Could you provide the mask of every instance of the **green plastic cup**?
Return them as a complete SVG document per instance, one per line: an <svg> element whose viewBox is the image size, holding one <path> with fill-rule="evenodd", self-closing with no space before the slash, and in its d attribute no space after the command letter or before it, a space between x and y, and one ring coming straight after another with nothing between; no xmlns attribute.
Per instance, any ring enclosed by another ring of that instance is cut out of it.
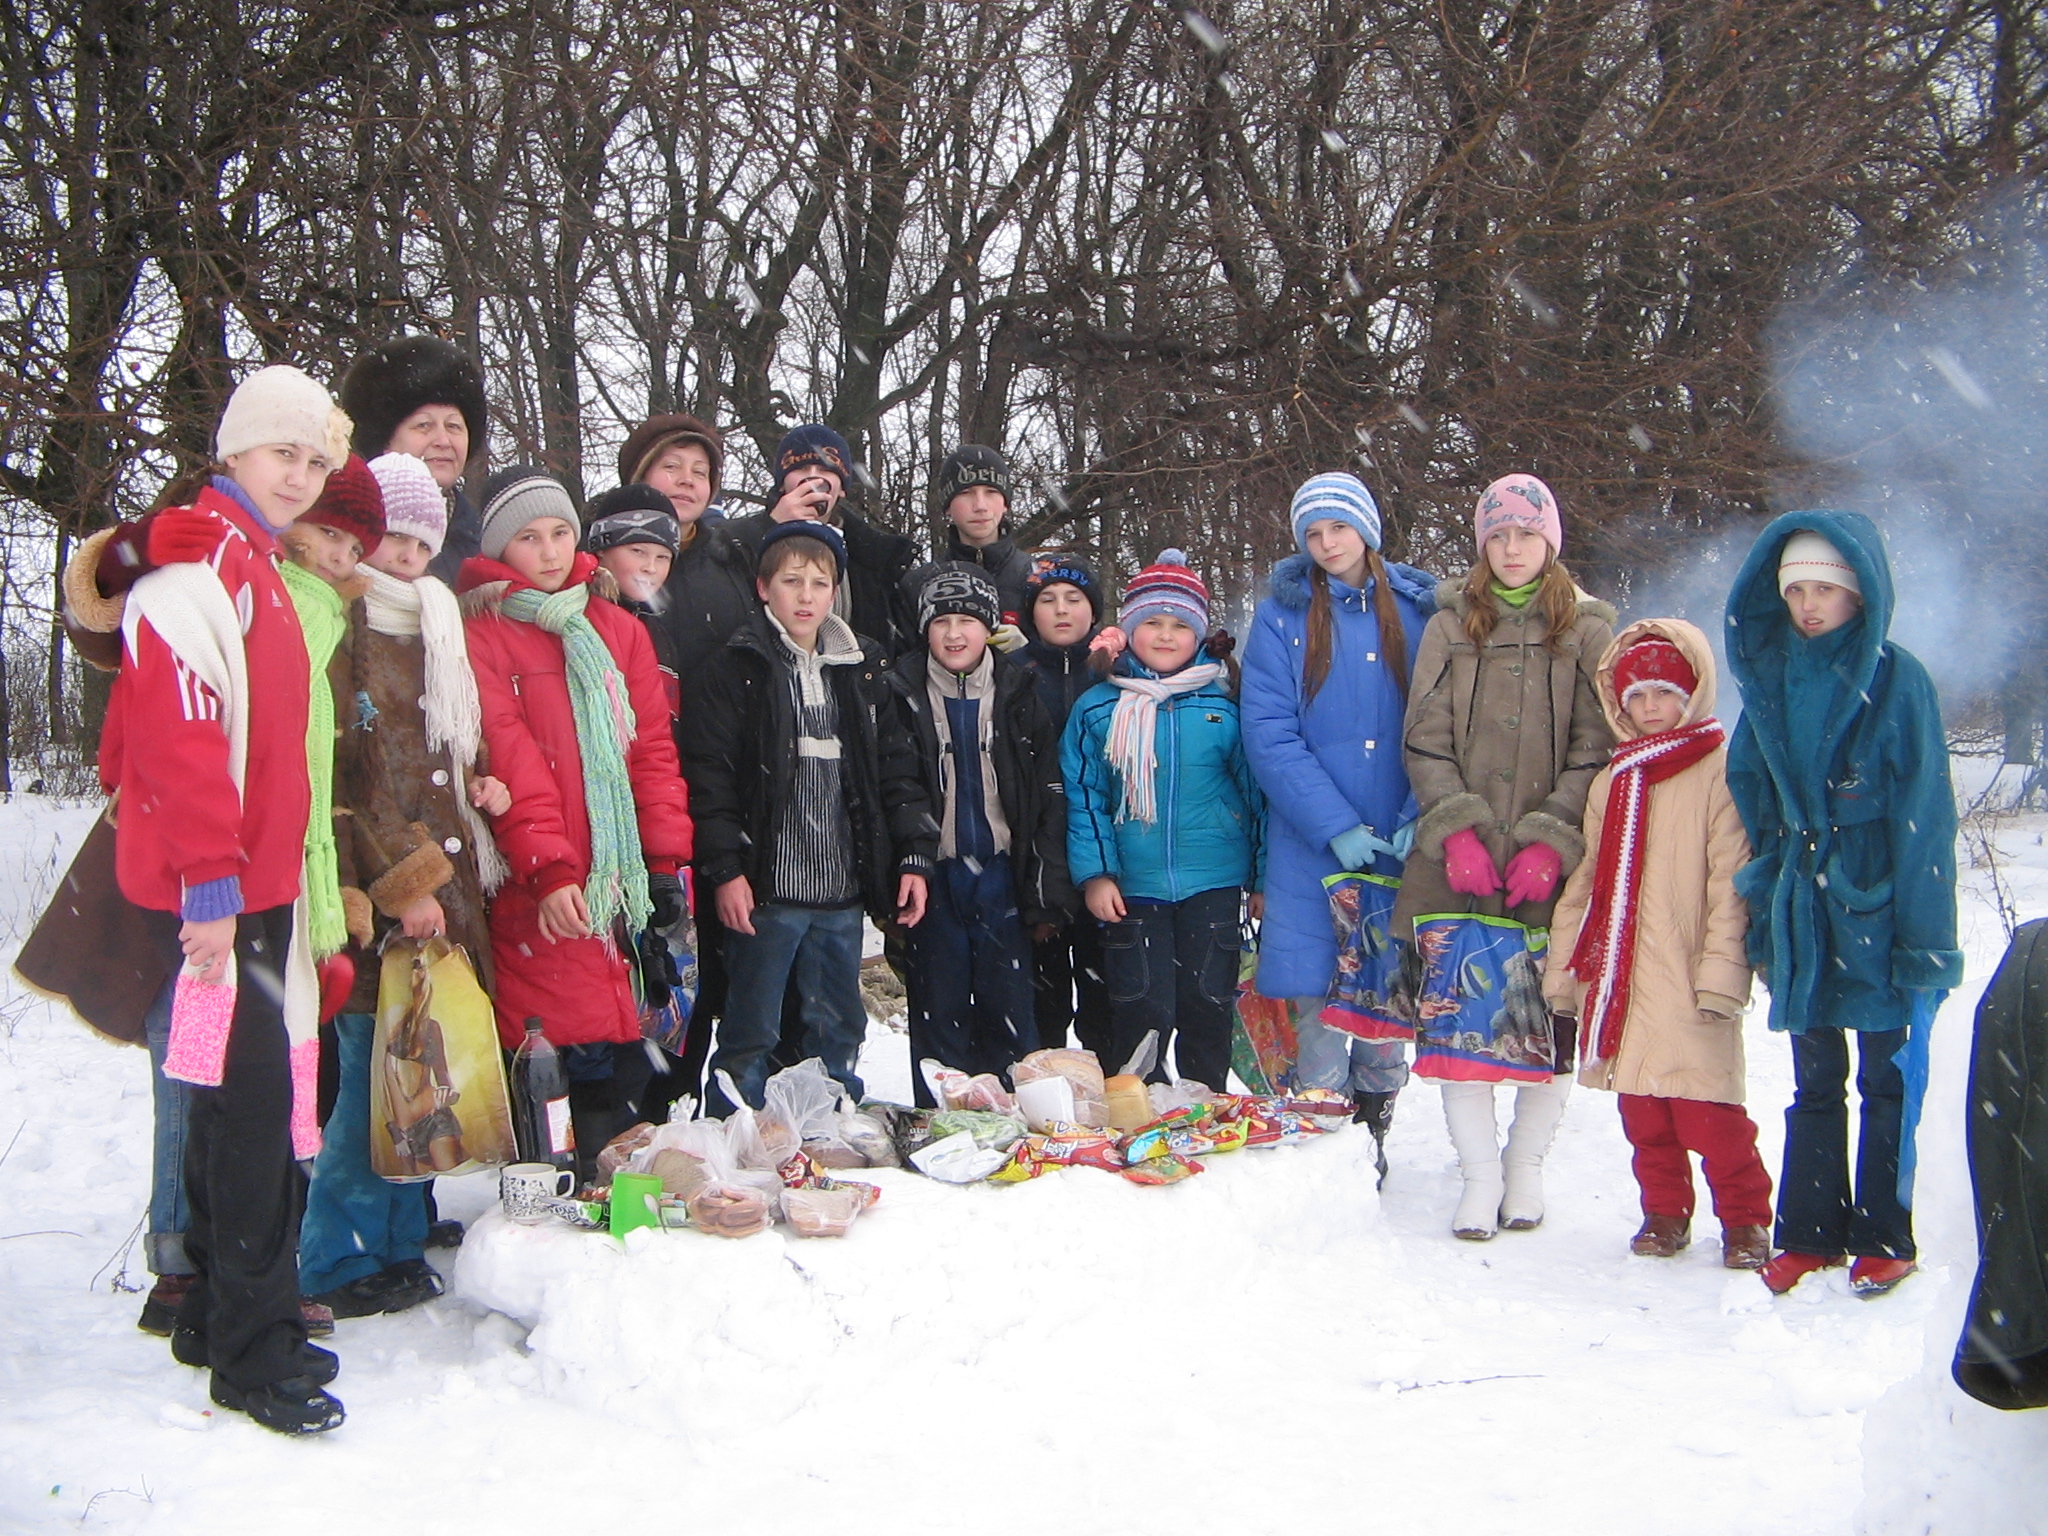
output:
<svg viewBox="0 0 2048 1536"><path fill-rule="evenodd" d="M610 1233L618 1238L635 1228L660 1226L658 1204L663 1184L658 1176L620 1171L613 1176L610 1203Z"/></svg>

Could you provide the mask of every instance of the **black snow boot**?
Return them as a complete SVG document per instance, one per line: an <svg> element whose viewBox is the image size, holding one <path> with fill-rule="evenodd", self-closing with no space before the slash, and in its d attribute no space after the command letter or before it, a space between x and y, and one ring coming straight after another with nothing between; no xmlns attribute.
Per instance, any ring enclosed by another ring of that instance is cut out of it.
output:
<svg viewBox="0 0 2048 1536"><path fill-rule="evenodd" d="M238 1389L215 1375L210 1388L212 1400L221 1407L243 1412L264 1427L280 1434L296 1435L326 1432L339 1427L345 1420L344 1407L309 1376L302 1375L248 1390Z"/></svg>
<svg viewBox="0 0 2048 1536"><path fill-rule="evenodd" d="M1353 1122L1367 1125L1375 1141L1378 1182L1382 1185L1390 1167L1384 1147L1390 1128L1397 1092L1376 1093L1355 1091L1351 1095L1354 1105Z"/></svg>

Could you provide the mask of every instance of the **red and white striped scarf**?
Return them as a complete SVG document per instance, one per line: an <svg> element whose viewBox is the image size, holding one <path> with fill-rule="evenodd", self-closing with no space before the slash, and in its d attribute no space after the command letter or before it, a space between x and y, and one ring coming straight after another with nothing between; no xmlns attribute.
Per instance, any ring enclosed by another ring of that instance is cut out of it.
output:
<svg viewBox="0 0 2048 1536"><path fill-rule="evenodd" d="M1629 1005L1650 790L1710 754L1722 744L1725 735L1719 721L1709 718L1688 727L1658 733L1618 746L1612 757L1610 791L1597 854L1592 899L1568 968L1587 988L1581 1023L1582 1057L1588 1045L1598 1043L1588 1059L1610 1060L1618 1048Z"/></svg>

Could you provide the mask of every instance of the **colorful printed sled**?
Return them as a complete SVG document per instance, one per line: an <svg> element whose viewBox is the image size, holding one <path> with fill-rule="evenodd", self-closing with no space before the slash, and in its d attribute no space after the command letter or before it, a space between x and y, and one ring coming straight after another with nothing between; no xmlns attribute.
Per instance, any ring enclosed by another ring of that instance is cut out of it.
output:
<svg viewBox="0 0 2048 1536"><path fill-rule="evenodd" d="M1417 916L1414 926L1420 977L1416 997L1418 1051L1413 1069L1419 1075L1440 1080L1546 1082L1553 1076L1554 1046L1549 1012L1541 989L1548 930L1532 929L1510 919L1471 914Z"/></svg>
<svg viewBox="0 0 2048 1536"><path fill-rule="evenodd" d="M1410 1001L1401 996L1402 946L1392 936L1389 925L1400 883L1398 879L1362 873L1342 873L1324 878L1337 944L1337 965L1329 1000L1319 1015L1319 1022L1353 1037L1368 1040L1409 1040L1415 1038Z"/></svg>

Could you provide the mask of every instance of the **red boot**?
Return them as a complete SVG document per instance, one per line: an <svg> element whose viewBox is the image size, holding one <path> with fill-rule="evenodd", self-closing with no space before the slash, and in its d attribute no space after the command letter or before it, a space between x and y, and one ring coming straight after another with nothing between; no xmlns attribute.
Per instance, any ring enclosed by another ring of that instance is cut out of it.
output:
<svg viewBox="0 0 2048 1536"><path fill-rule="evenodd" d="M1851 1288L1860 1297L1872 1298L1889 1293L1918 1267L1912 1259L1860 1256L1854 1260L1851 1271Z"/></svg>
<svg viewBox="0 0 2048 1536"><path fill-rule="evenodd" d="M1774 1296L1788 1293L1807 1275L1827 1268L1840 1267L1844 1262L1844 1255L1827 1256L1786 1250L1769 1260L1757 1273Z"/></svg>

